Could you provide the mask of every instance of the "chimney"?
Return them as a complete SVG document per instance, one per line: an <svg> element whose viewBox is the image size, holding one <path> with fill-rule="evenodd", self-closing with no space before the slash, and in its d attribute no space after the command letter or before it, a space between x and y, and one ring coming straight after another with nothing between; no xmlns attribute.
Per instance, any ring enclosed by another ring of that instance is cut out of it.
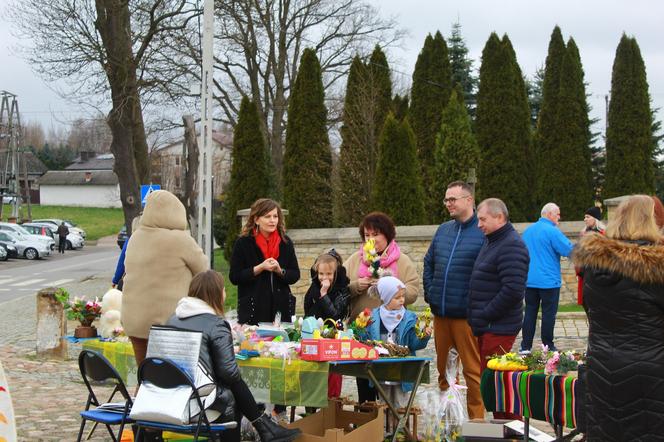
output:
<svg viewBox="0 0 664 442"><path fill-rule="evenodd" d="M91 181L92 177L92 172L85 172L85 182L87 183Z"/></svg>
<svg viewBox="0 0 664 442"><path fill-rule="evenodd" d="M94 151L82 150L80 152L80 161L83 162L89 161L89 160L94 158L95 157L95 153Z"/></svg>

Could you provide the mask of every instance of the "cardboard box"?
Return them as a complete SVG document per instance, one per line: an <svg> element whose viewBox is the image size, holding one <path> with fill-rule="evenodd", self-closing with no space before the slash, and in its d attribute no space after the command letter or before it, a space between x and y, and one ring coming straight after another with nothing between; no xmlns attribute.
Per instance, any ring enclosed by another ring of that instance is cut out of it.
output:
<svg viewBox="0 0 664 442"><path fill-rule="evenodd" d="M302 339L301 344L301 353L300 358L304 360L317 361L359 360L373 360L378 358L378 353L374 348L363 344L357 341L348 339L328 339L323 338L319 339Z"/></svg>
<svg viewBox="0 0 664 442"><path fill-rule="evenodd" d="M340 401L330 401L328 407L322 409L316 413L287 425L288 428L299 428L303 433L293 442L382 442L384 438L384 412L382 407L377 407L368 412L359 412L344 410Z"/></svg>

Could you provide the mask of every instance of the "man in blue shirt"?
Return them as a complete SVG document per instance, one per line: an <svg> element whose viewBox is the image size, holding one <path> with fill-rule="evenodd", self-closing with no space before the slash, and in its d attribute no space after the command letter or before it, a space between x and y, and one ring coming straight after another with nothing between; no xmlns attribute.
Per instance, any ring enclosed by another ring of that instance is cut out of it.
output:
<svg viewBox="0 0 664 442"><path fill-rule="evenodd" d="M523 239L528 249L530 260L525 298L525 312L522 333L521 353L529 353L531 349L534 335L539 307L541 302L542 310L541 341L552 351L556 350L554 342L554 330L561 284L560 256L568 257L572 251L573 245L558 227L560 216L560 208L554 203L548 203L541 209L541 218L535 223L526 229L523 234Z"/></svg>

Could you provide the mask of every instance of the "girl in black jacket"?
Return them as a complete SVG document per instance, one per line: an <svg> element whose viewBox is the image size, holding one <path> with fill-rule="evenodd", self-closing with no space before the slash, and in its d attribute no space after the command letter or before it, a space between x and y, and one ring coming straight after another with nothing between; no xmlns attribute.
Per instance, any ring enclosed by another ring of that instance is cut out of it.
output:
<svg viewBox="0 0 664 442"><path fill-rule="evenodd" d="M211 408L222 413L217 421L221 422L234 420L239 424L243 415L250 420L260 435L261 441L288 442L296 438L301 431L283 428L274 422L261 412L251 392L241 376L235 357L230 326L223 318L225 293L223 278L212 269L198 274L192 279L187 297L182 298L178 303L175 314L168 320L168 325L188 330L203 332L200 354L200 361L214 376L218 388L217 397ZM236 429L228 430L224 437L225 441L240 442L240 425Z"/></svg>
<svg viewBox="0 0 664 442"><path fill-rule="evenodd" d="M290 286L299 280L300 272L292 241L285 234L284 218L280 206L272 199L259 199L252 205L248 219L234 245L230 263L229 277L232 283L238 286L238 323L256 325L260 322L274 322L276 312L280 313L282 319L289 320L295 311L295 297L291 294Z"/></svg>
<svg viewBox="0 0 664 442"><path fill-rule="evenodd" d="M349 281L340 257L333 248L328 252L319 256L312 267L311 272L312 282L305 296L304 303L305 316L311 316L324 319L330 318L336 321L343 321L348 317L349 309Z"/></svg>

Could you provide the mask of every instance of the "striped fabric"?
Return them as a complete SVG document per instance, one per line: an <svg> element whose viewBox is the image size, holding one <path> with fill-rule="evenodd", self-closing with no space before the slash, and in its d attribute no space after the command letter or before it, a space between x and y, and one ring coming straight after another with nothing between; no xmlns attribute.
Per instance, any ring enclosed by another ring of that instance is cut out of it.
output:
<svg viewBox="0 0 664 442"><path fill-rule="evenodd" d="M546 421L552 424L565 426L569 428L576 428L577 423L576 418L578 411L578 378L554 375L548 376L542 373L529 371L523 372L495 371L486 368L481 377L481 391L486 411L509 412L523 416Z"/></svg>

